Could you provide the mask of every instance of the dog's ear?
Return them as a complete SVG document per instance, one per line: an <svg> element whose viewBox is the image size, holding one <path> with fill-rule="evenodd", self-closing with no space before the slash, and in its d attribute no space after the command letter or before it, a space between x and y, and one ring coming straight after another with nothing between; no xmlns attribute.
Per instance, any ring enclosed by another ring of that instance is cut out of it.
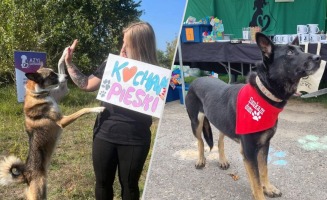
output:
<svg viewBox="0 0 327 200"><path fill-rule="evenodd" d="M274 45L273 44L271 40L265 35L259 32L257 32L255 36L256 40L256 42L262 53L264 57L269 58L270 58L271 54L272 54Z"/></svg>
<svg viewBox="0 0 327 200"><path fill-rule="evenodd" d="M297 35L294 40L293 40L291 44L294 45L299 46L299 38Z"/></svg>
<svg viewBox="0 0 327 200"><path fill-rule="evenodd" d="M25 75L28 79L33 81L37 83L39 83L40 79L42 79L41 75L39 73L35 72L36 73L25 73Z"/></svg>

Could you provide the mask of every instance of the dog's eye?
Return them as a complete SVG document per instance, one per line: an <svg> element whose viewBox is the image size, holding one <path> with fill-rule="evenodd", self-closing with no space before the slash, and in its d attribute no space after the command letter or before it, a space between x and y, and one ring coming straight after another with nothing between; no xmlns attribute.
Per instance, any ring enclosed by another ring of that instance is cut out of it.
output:
<svg viewBox="0 0 327 200"><path fill-rule="evenodd" d="M294 51L292 50L288 50L287 53L287 55L293 55L294 53Z"/></svg>

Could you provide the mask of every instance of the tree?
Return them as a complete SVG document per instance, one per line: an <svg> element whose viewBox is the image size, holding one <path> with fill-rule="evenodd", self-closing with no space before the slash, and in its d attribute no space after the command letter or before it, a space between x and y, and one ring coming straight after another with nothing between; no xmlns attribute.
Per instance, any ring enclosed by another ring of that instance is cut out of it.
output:
<svg viewBox="0 0 327 200"><path fill-rule="evenodd" d="M157 54L159 62L161 66L167 68L167 69L171 69L171 65L172 66L175 53L177 41L178 38L176 37L173 41L169 42L166 42L166 48L165 52L161 50L157 50Z"/></svg>
<svg viewBox="0 0 327 200"><path fill-rule="evenodd" d="M174 40L170 42L167 42L166 53L166 54L168 58L171 62L171 64L173 60L176 52L175 53L178 39L177 35Z"/></svg>
<svg viewBox="0 0 327 200"><path fill-rule="evenodd" d="M15 50L32 51L41 51L42 49L38 44L38 38L37 23L42 17L38 18L38 16L34 9L38 7L36 4L42 1L30 1L24 0L20 1L10 0L4 0L0 2L0 45L1 49L0 56L0 76L4 80L0 82L7 82L14 77L14 61L13 54Z"/></svg>
<svg viewBox="0 0 327 200"><path fill-rule="evenodd" d="M137 10L141 2L135 2L132 0L77 0L63 1L52 0L46 1L45 8L46 24L43 26L41 34L42 45L52 56L50 60L52 64L56 63L60 56L64 47L68 46L76 38L80 40L76 54L77 65L88 67L81 69L87 72L93 71L89 67L97 66L107 57L109 52L114 53L118 53L122 43L122 30L128 23L139 19L141 12Z"/></svg>
<svg viewBox="0 0 327 200"><path fill-rule="evenodd" d="M109 52L114 53L118 53L122 43L122 29L130 22L139 20L142 11L138 10L140 6L141 1L136 2L132 0L64 0L60 1L56 0L2 0L0 3L0 43L1 50L0 59L0 74L7 73L13 74L13 50L34 51L41 51L47 53L47 65L51 67L55 68L64 48L70 45L74 39L79 39L78 49L76 52L74 61L80 68L86 74L93 71L93 67L97 66L108 56Z"/></svg>
<svg viewBox="0 0 327 200"><path fill-rule="evenodd" d="M171 60L169 60L169 59L165 53L165 52L161 50L157 50L157 55L159 63L160 66L165 68L170 69L171 67Z"/></svg>

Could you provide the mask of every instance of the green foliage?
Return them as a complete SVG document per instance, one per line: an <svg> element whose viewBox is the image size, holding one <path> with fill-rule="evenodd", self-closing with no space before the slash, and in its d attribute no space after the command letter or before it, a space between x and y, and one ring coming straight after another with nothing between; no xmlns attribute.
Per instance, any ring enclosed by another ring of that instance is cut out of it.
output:
<svg viewBox="0 0 327 200"><path fill-rule="evenodd" d="M177 36L173 41L169 42L166 42L167 46L165 52L161 50L157 50L157 54L160 65L168 69L171 69L172 63L174 58L175 52L177 41Z"/></svg>
<svg viewBox="0 0 327 200"><path fill-rule="evenodd" d="M141 1L125 0L65 0L61 1L53 0L1 0L0 5L0 75L0 84L9 81L10 77L13 77L14 71L13 54L14 50L27 51L39 51L47 53L47 66L56 67L63 50L72 43L75 38L79 40L78 50L76 52L74 61L85 74L93 71L93 67L98 66L107 56L109 52L114 53L118 53L122 42L122 29L130 22L139 20L142 11L138 10L140 6Z"/></svg>
<svg viewBox="0 0 327 200"><path fill-rule="evenodd" d="M77 49L74 54L74 62L84 74L90 74L107 57L109 52L118 54L122 43L122 30L127 24L138 20L143 11L139 10L141 1L125 0L65 0L61 1L53 0L2 0L0 3L0 86L4 83L13 82L14 78L14 61L13 54L15 50L20 51L38 51L47 53L47 67L57 68L57 63L64 49L72 43L74 39L78 39L79 43ZM170 69L174 56L177 37L173 42L167 42L167 48L165 52L158 50L158 56L160 65Z"/></svg>
<svg viewBox="0 0 327 200"><path fill-rule="evenodd" d="M136 9L140 6L140 2L135 3L133 0L80 0L62 1L50 0L45 3L44 13L46 24L43 25L41 35L42 46L47 50L51 64L55 65L65 47L72 43L74 39L79 39L78 51L75 52L76 59L74 59L84 72L89 72L93 71L92 67L99 65L108 55L109 52L114 53L118 53L122 42L122 29L129 23L138 19L142 12Z"/></svg>
<svg viewBox="0 0 327 200"><path fill-rule="evenodd" d="M13 61L13 43L14 39L13 28L14 24L13 23L14 17L13 19L14 11L14 5L11 0L3 0L1 1L0 2L0 84L8 81L9 77L13 75L13 69L12 71Z"/></svg>
<svg viewBox="0 0 327 200"><path fill-rule="evenodd" d="M170 42L167 42L167 44L166 53L169 60L173 61L175 55L175 51L177 43L178 36L176 36L174 40Z"/></svg>
<svg viewBox="0 0 327 200"><path fill-rule="evenodd" d="M184 77L184 82L188 84L192 83L194 80L198 78L199 77L189 76L188 77Z"/></svg>
<svg viewBox="0 0 327 200"><path fill-rule="evenodd" d="M160 66L161 66L165 68L170 69L171 67L171 63L172 59L171 61L167 56L164 51L160 50L157 50L157 55Z"/></svg>

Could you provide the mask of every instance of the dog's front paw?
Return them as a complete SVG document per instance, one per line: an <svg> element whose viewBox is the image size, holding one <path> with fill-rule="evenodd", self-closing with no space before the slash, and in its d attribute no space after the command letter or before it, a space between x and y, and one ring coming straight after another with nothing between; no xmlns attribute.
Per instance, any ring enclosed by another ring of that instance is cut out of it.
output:
<svg viewBox="0 0 327 200"><path fill-rule="evenodd" d="M265 186L263 186L264 194L265 194L269 197L271 198L275 197L279 197L283 195L282 194L280 190L275 187L276 186L269 184L271 185Z"/></svg>
<svg viewBox="0 0 327 200"><path fill-rule="evenodd" d="M92 112L99 113L103 112L105 108L106 107L94 107L93 109L92 107Z"/></svg>
<svg viewBox="0 0 327 200"><path fill-rule="evenodd" d="M200 158L195 165L196 170L197 169L201 169L205 167L206 160L204 156L203 158Z"/></svg>
<svg viewBox="0 0 327 200"><path fill-rule="evenodd" d="M227 170L230 166L229 162L226 160L224 161L219 161L218 164L219 168L223 170Z"/></svg>

